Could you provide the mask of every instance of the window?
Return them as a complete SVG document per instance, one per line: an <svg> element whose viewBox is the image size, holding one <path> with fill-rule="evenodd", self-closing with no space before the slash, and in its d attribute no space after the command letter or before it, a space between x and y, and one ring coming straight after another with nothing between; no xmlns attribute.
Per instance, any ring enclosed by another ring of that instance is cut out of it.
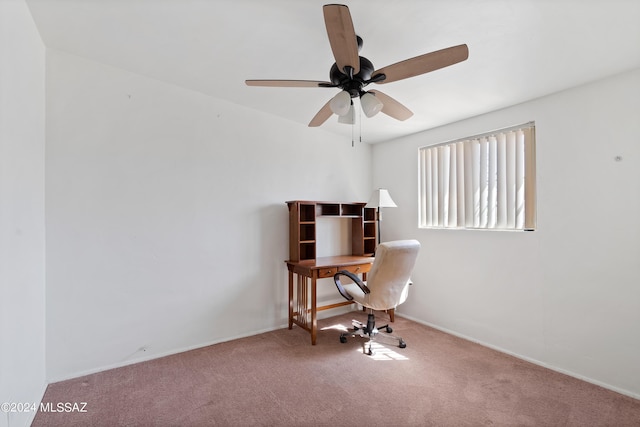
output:
<svg viewBox="0 0 640 427"><path fill-rule="evenodd" d="M419 211L420 227L427 228L521 230L534 230L536 225L535 188L535 126L533 122L524 125L419 149Z"/></svg>

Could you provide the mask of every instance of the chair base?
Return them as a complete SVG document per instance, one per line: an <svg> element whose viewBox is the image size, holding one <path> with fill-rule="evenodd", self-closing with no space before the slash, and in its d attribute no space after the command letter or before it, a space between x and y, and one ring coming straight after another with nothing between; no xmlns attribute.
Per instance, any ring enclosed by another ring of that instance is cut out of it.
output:
<svg viewBox="0 0 640 427"><path fill-rule="evenodd" d="M406 348L406 342L400 337L392 335L378 335L379 332L383 330L388 334L394 331L392 329L389 325L385 325L378 328L375 325L375 318L373 313L369 313L366 325L357 320L353 320L353 330L349 332L340 334L340 343L346 343L349 335L353 337L357 336L362 337L368 337L369 339L363 347L363 352L369 355L373 355L372 343L377 341L378 337L391 340L396 341L399 348Z"/></svg>

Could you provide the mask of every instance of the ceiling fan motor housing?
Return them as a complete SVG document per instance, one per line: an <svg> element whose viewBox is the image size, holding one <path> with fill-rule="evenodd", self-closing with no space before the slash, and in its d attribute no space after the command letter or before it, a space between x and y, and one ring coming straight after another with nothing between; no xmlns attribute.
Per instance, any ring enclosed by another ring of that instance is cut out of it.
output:
<svg viewBox="0 0 640 427"><path fill-rule="evenodd" d="M374 70L373 64L366 57L359 56L360 66L359 72L351 77L338 69L337 63L333 64L330 71L330 79L332 84L350 93L352 98L359 97L362 92L362 89L366 82L368 83Z"/></svg>

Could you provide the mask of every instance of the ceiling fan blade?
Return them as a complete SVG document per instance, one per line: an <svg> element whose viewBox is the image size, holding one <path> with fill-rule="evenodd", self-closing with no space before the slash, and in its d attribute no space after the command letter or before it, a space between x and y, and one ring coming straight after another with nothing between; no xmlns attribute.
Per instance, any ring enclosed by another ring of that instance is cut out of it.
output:
<svg viewBox="0 0 640 427"><path fill-rule="evenodd" d="M468 58L468 48L466 44L462 44L422 55L393 64L375 71L372 75L384 74L386 78L375 83L382 84L400 80L426 73L464 61Z"/></svg>
<svg viewBox="0 0 640 427"><path fill-rule="evenodd" d="M344 5L335 4L323 5L324 20L331 48L339 70L343 72L347 66L353 68L353 75L357 74L360 69L360 61L358 51L358 44L351 16L348 7Z"/></svg>
<svg viewBox="0 0 640 427"><path fill-rule="evenodd" d="M317 127L323 124L333 113L330 108L330 101L328 101L318 112L311 121L308 126L311 127Z"/></svg>
<svg viewBox="0 0 640 427"><path fill-rule="evenodd" d="M382 113L386 114L395 119L402 121L406 120L412 116L413 112L403 105L394 99L387 95L379 91L375 90L370 90L369 92L374 94L383 104Z"/></svg>
<svg viewBox="0 0 640 427"><path fill-rule="evenodd" d="M245 80L246 85L251 86L276 87L333 87L336 86L329 82L320 81L300 80Z"/></svg>

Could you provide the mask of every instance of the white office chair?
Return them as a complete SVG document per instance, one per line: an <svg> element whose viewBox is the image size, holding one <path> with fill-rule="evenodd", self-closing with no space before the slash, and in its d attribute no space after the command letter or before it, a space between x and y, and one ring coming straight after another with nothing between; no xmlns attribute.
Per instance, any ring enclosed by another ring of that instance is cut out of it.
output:
<svg viewBox="0 0 640 427"><path fill-rule="evenodd" d="M369 310L367 326L354 319L353 324L354 328L351 332L341 334L340 341L346 343L348 335L369 336L368 349L365 345L365 353L372 355L372 343L381 329L391 334L392 330L387 324L376 329L374 310L389 311L392 322L395 308L406 300L410 283L410 276L414 267L421 244L415 240L400 240L380 244L377 248L374 262L365 282L353 273L346 271L340 271L334 275L334 281L340 293L345 299L356 302ZM397 340L399 348L403 348L407 345L402 338L388 335L386 337ZM343 284L340 279L345 276L351 281Z"/></svg>

